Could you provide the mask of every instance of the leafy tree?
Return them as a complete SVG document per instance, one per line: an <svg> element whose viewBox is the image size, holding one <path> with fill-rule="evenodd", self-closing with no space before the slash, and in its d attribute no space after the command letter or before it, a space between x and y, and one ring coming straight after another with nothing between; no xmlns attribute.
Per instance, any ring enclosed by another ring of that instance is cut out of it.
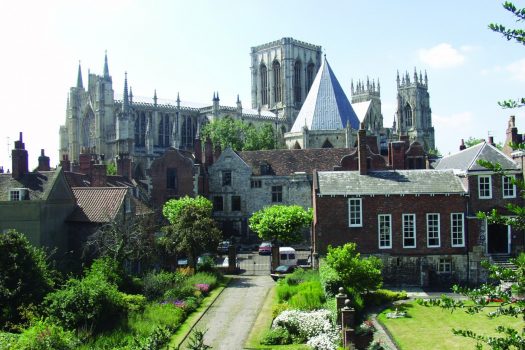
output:
<svg viewBox="0 0 525 350"><path fill-rule="evenodd" d="M372 256L367 258L362 258L357 250L356 243L348 243L338 247L328 247L327 254L325 261L331 268L335 270L341 279L343 284L347 289L351 289L359 293L370 290L376 290L382 286L382 277L381 275L382 263L380 259Z"/></svg>
<svg viewBox="0 0 525 350"><path fill-rule="evenodd" d="M311 209L306 210L300 206L296 205L274 205L262 209L254 213L249 220L249 225L250 229L258 234L258 236L264 240L269 240L286 244L298 242L302 240L302 230L306 228L312 223L313 217L313 213Z"/></svg>
<svg viewBox="0 0 525 350"><path fill-rule="evenodd" d="M104 257L109 257L121 264L125 261L139 261L151 254L153 244L151 236L151 229L146 218L132 217L128 217L122 216L102 226L93 234L89 237L85 248L92 251L99 256Z"/></svg>
<svg viewBox="0 0 525 350"><path fill-rule="evenodd" d="M107 171L106 169L107 175L117 175L117 168L115 162L109 162L107 165Z"/></svg>
<svg viewBox="0 0 525 350"><path fill-rule="evenodd" d="M186 252L191 266L196 267L198 256L207 251L212 251L216 249L222 235L211 215L212 215L212 203L206 198L199 196L195 198L186 196L180 199L173 199L166 202L163 208L163 214L168 220L170 224L164 228L165 233L160 242L169 252Z"/></svg>
<svg viewBox="0 0 525 350"><path fill-rule="evenodd" d="M51 291L54 285L53 276L53 272L48 264L46 254L43 249L32 246L25 235L14 230L10 230L0 235L0 329L8 330L21 322L25 322L21 313L27 306L39 304L47 293Z"/></svg>
<svg viewBox="0 0 525 350"><path fill-rule="evenodd" d="M220 145L222 149L229 147L236 151L249 150L262 150L275 148L275 135L273 127L270 123L266 123L257 128L256 126L244 122L240 120L236 120L228 116L222 118L216 119L210 123L206 124L201 132L204 138L209 137L214 145Z"/></svg>
<svg viewBox="0 0 525 350"><path fill-rule="evenodd" d="M501 24L494 23L490 23L488 27L493 31L502 35L509 41L514 41L519 44L525 45L525 30L521 29L511 29ZM503 4L504 9L508 11L514 15L516 21L519 22L525 20L525 8L519 9L511 2L506 1ZM503 101L497 103L504 108L516 108L525 106L525 98L520 98L516 100L511 99Z"/></svg>
<svg viewBox="0 0 525 350"><path fill-rule="evenodd" d="M481 138L477 138L470 136L464 143L467 148L474 146L481 143L485 141L485 140ZM501 150L502 150L503 146L504 145L500 142L495 144L495 147Z"/></svg>

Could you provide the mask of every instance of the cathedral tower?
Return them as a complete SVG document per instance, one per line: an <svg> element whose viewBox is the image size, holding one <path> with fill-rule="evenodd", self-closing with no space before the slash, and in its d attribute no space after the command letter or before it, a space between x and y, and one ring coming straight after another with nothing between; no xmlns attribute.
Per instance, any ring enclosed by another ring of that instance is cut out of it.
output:
<svg viewBox="0 0 525 350"><path fill-rule="evenodd" d="M434 129L432 125L431 112L429 101L428 84L428 79L425 71L424 79L420 71L419 76L415 68L412 81L407 71L400 80L399 71L397 77L397 98L398 102L397 113L397 131L399 135L404 135L408 136L410 141L417 141L421 143L426 151L430 150L435 148Z"/></svg>
<svg viewBox="0 0 525 350"><path fill-rule="evenodd" d="M279 40L251 48L252 108L272 111L285 120L289 131L294 122L313 82L322 61L321 52L321 46L315 45L289 38L283 38Z"/></svg>

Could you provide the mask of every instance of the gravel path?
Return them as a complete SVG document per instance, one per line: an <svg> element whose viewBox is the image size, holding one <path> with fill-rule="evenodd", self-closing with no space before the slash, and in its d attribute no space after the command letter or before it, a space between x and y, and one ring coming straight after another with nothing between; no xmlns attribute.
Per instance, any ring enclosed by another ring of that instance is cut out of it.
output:
<svg viewBox="0 0 525 350"><path fill-rule="evenodd" d="M267 275L263 276L235 276L227 287L221 294L196 325L194 329L206 330L205 339L205 344L210 345L215 350L241 350L269 290L276 283ZM181 350L186 349L187 339L180 348Z"/></svg>

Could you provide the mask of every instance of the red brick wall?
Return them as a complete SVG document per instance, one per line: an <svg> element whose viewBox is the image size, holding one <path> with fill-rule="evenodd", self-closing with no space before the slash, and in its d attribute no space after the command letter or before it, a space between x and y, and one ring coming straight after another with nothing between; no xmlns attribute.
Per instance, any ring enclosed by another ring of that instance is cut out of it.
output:
<svg viewBox="0 0 525 350"><path fill-rule="evenodd" d="M471 175L468 179L469 190L470 194L470 207L469 209L470 213L475 214L480 211L487 212L494 209L503 214L508 213L506 206L510 203L523 206L523 200L519 195L518 189L516 189L516 198L511 199L507 198L503 198L502 183L502 175L491 175L492 191L492 198L488 199L480 199L479 196L478 175Z"/></svg>
<svg viewBox="0 0 525 350"><path fill-rule="evenodd" d="M466 209L466 203L467 197L438 195L433 196L427 195L416 196L412 195L398 196L386 196L362 197L362 211L363 227L348 227L348 197L316 197L314 205L315 212L314 227L315 242L319 253L325 253L328 245L340 245L350 242L355 242L360 252L367 254L397 254L401 255L456 254L465 252L467 248L452 248L450 233L450 213L464 213ZM392 249L379 249L378 238L378 214L392 214ZM440 230L441 248L427 248L426 213L440 213ZM416 214L416 248L403 248L402 233L402 214ZM466 231L467 220L465 216L464 226Z"/></svg>

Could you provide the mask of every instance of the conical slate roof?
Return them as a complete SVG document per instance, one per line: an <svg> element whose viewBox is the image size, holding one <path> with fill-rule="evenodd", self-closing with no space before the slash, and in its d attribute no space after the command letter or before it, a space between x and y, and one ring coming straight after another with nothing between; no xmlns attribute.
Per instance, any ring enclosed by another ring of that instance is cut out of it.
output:
<svg viewBox="0 0 525 350"><path fill-rule="evenodd" d="M321 66L312 85L305 101L290 132L300 132L305 125L310 130L336 130L345 128L348 122L353 129L359 129L359 120L349 101L327 61L325 56Z"/></svg>

